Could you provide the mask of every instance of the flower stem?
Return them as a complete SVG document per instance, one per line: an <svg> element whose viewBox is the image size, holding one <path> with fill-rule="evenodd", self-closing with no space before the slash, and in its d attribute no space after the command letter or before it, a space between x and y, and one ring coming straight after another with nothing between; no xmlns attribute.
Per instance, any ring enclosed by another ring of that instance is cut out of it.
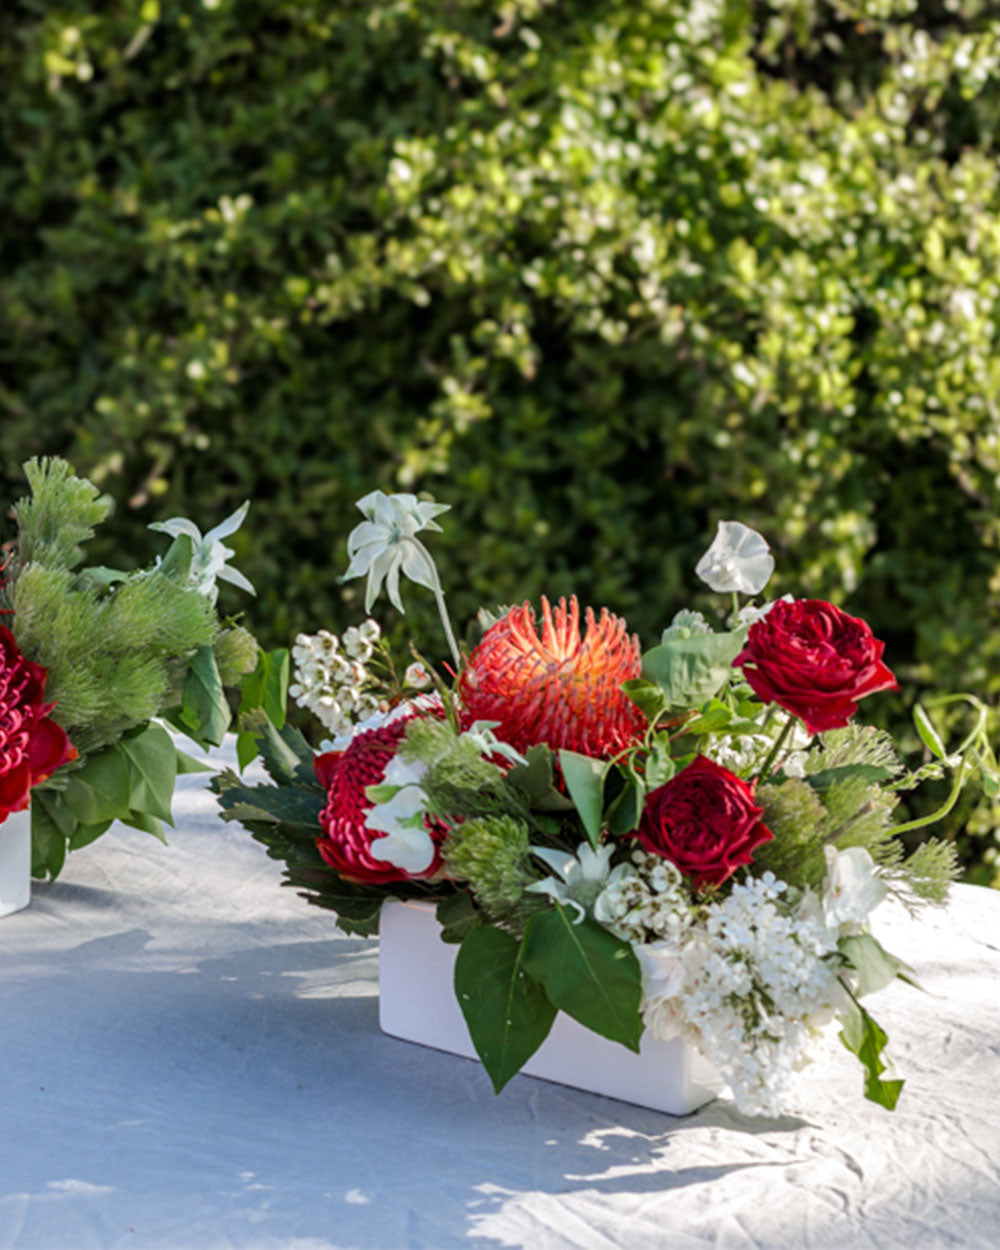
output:
<svg viewBox="0 0 1000 1250"><path fill-rule="evenodd" d="M792 729L795 722L795 717L789 716L786 722L774 743L765 761L758 778L759 783L765 782L768 778L772 768Z"/></svg>
<svg viewBox="0 0 1000 1250"><path fill-rule="evenodd" d="M951 792L942 806L927 816L915 819L898 826L893 826L891 831L894 836L920 828L940 820L950 812L956 803L966 778L966 763L964 759L956 772Z"/></svg>
<svg viewBox="0 0 1000 1250"><path fill-rule="evenodd" d="M461 666L461 658L446 606L444 593L434 561L424 544L414 537L410 539L425 557L432 572L433 590L441 621L457 673Z"/></svg>

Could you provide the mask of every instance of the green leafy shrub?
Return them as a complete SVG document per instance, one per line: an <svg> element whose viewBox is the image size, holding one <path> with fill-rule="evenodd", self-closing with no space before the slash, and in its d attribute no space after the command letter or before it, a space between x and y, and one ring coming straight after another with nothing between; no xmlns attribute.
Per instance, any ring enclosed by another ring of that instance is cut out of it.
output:
<svg viewBox="0 0 1000 1250"><path fill-rule="evenodd" d="M179 512L219 515L250 496L255 523L236 537L239 563L262 592L255 622L263 641L284 644L297 628L340 627L360 617L359 590L337 584L354 500L374 487L435 490L461 520L440 553L457 620L481 604L573 592L624 615L649 641L671 617L718 517L738 517L767 534L779 559L775 588L828 597L868 618L908 686L1000 692L1000 354L997 350L1000 242L1000 21L985 0L803 0L670 2L324 0L15 0L0 12L0 197L6 209L0 248L0 391L5 475L29 454L61 452L150 521ZM973 866L993 836L996 808L963 810L962 856ZM433 603L412 598L415 632L431 638Z"/></svg>

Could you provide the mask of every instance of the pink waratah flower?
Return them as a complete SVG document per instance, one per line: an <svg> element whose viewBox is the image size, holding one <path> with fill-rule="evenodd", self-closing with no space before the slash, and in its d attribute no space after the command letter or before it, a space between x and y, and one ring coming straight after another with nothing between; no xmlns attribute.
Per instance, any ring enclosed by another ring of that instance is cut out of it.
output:
<svg viewBox="0 0 1000 1250"><path fill-rule="evenodd" d="M385 837L383 832L366 827L365 818L374 805L366 795L366 788L383 782L386 770L398 750L412 716L406 716L380 727L357 732L344 752L331 751L316 757L314 767L317 778L327 792L327 803L318 817L325 834L316 841L322 859L345 879L360 883L379 885L415 879L410 874L371 854L371 842ZM437 848L447 831L435 825L428 830L435 844L434 860L425 871L415 875L419 879L431 878L441 869L441 858Z"/></svg>
<svg viewBox="0 0 1000 1250"><path fill-rule="evenodd" d="M48 670L23 656L11 631L0 625L0 824L12 813L28 807L32 787L47 778L61 766L79 755L63 729L48 716L55 704L43 702Z"/></svg>

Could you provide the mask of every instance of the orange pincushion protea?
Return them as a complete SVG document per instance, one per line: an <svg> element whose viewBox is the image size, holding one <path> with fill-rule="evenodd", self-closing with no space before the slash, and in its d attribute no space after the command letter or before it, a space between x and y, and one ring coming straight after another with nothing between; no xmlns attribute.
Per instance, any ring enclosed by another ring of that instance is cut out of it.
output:
<svg viewBox="0 0 1000 1250"><path fill-rule="evenodd" d="M620 689L623 682L640 676L641 663L638 637L628 635L625 623L602 608L599 621L589 607L585 613L586 631L581 642L579 605L575 595L568 604L562 598L554 609L542 598L542 630L539 638L533 608L525 601L489 628L461 674L459 691L469 721L484 720L497 722L496 736L521 751L540 743L597 757L613 754L635 740L645 730L645 718Z"/></svg>

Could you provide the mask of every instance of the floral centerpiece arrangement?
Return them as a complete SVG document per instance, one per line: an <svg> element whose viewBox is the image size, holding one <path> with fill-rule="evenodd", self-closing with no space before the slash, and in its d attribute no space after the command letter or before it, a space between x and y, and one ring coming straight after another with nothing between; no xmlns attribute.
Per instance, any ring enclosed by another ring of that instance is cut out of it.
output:
<svg viewBox="0 0 1000 1250"><path fill-rule="evenodd" d="M246 785L231 771L212 780L223 809L286 863L286 881L334 912L346 933L373 934L385 899L434 899L443 941L458 944L454 986L474 1044L498 1091L544 1041L558 1011L635 1051L644 1028L658 1038L684 1037L711 1059L747 1112L776 1111L787 1076L807 1059L820 1027L837 1016L844 1044L862 1060L867 1096L891 1109L904 1082L886 1074L885 1035L861 1000L911 971L871 935L868 917L889 893L911 906L944 900L955 869L951 847L931 839L904 858L898 835L938 817L893 824L898 795L928 777L954 772L949 808L974 767L995 787L996 765L983 734L984 713L959 750L949 753L924 710L915 715L929 758L913 771L903 765L888 734L856 720L859 701L898 685L868 624L824 601L786 598L755 604L775 565L763 538L743 525L727 521L695 571L712 589L731 595L716 627L698 612L681 611L647 652L619 618L562 600L481 613L482 640L466 655L455 641L435 563L420 538L446 506L376 491L358 503L365 519L350 535L348 578L367 577L366 613L383 587L400 611L400 574L433 591L451 655L443 676L416 651L407 666L395 659L372 618L336 637L325 631L295 640L293 699L316 714L332 737L314 751L299 732L254 712L247 721L274 784Z"/></svg>
<svg viewBox="0 0 1000 1250"><path fill-rule="evenodd" d="M163 822L171 823L171 801L177 772L201 771L202 766L178 750L159 717L201 746L220 743L232 718L224 689L258 667L258 645L246 629L217 615L217 578L253 592L249 583L225 562L234 553L220 541L239 527L247 505L206 535L182 517L152 526L173 539L154 567L129 573L98 566L81 567L82 547L109 512L112 502L59 458L29 461L24 467L31 493L13 506L17 535L7 544L0 582L0 795L0 822L31 805L31 874L56 878L68 852L94 842L116 819L163 839Z"/></svg>

